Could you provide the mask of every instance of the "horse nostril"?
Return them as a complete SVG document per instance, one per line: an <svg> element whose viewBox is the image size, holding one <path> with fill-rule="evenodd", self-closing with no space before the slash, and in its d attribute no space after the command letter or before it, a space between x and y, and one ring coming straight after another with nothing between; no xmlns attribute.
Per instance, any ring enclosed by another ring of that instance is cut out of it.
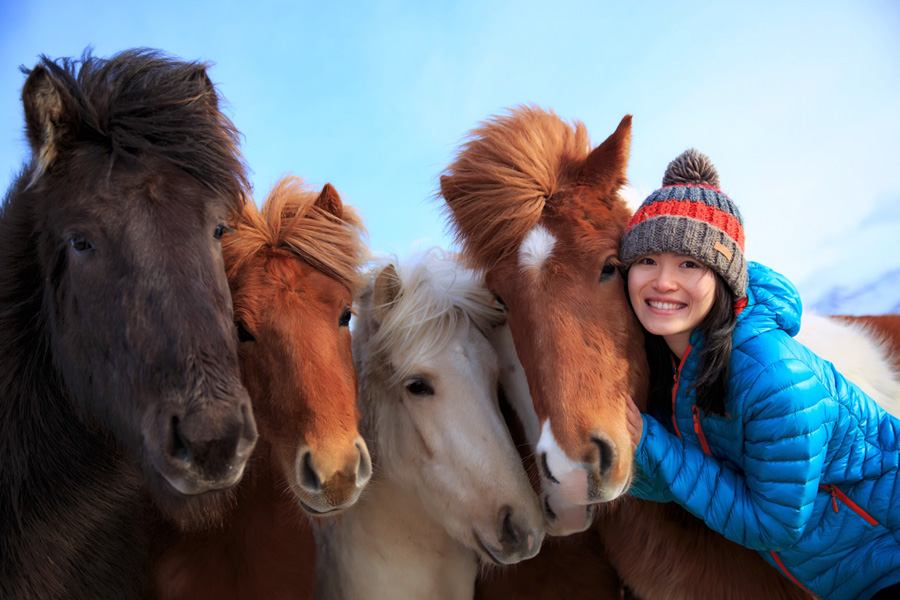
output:
<svg viewBox="0 0 900 600"><path fill-rule="evenodd" d="M541 461L540 463L543 475L549 480L555 484L559 484L559 482L552 474L549 468L547 455L546 451L541 454Z"/></svg>
<svg viewBox="0 0 900 600"><path fill-rule="evenodd" d="M591 441L598 447L598 466L600 475L604 475L610 471L615 463L616 455L614 448L610 443L600 437L592 436Z"/></svg>
<svg viewBox="0 0 900 600"><path fill-rule="evenodd" d="M183 436L180 425L180 419L176 416L172 416L170 423L170 430L168 450L170 456L178 460L186 463L191 462L192 458L188 442Z"/></svg>
<svg viewBox="0 0 900 600"><path fill-rule="evenodd" d="M302 483L307 487L316 491L321 490L321 481L311 462L311 451L307 451L303 457L302 466Z"/></svg>
<svg viewBox="0 0 900 600"><path fill-rule="evenodd" d="M501 543L506 547L514 547L518 545L520 540L520 534L513 525L512 520L512 509L507 504L500 509L500 533L499 538Z"/></svg>
<svg viewBox="0 0 900 600"><path fill-rule="evenodd" d="M357 468L357 483L358 485L367 481L371 477L372 467L370 456L365 445L362 446L358 443L355 445L359 453L359 462Z"/></svg>

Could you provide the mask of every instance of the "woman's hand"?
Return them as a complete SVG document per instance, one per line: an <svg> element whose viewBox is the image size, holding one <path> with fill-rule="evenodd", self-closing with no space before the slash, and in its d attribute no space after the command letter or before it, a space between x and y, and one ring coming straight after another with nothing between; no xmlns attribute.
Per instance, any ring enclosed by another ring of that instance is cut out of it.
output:
<svg viewBox="0 0 900 600"><path fill-rule="evenodd" d="M639 410L630 395L626 395L626 410L627 426L633 442L633 450L636 450L641 440L643 429L643 419Z"/></svg>

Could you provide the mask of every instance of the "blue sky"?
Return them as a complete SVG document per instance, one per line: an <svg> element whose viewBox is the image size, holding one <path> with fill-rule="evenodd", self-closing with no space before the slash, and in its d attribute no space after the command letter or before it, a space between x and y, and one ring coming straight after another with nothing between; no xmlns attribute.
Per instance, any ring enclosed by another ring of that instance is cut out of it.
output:
<svg viewBox="0 0 900 600"><path fill-rule="evenodd" d="M24 78L17 66L33 66L39 56L77 56L89 45L99 57L136 45L159 48L185 59L212 61L211 77L228 102L226 110L244 136L243 148L259 200L280 175L292 172L316 187L331 181L347 203L361 209L374 251L406 253L414 242L449 245L440 203L434 200L438 179L468 131L486 118L520 104L532 103L585 123L595 145L612 132L624 114L634 114L632 157L628 173L637 199L656 189L668 161L690 146L709 154L718 167L723 188L743 209L749 258L771 265L793 278L808 301L837 283L853 286L900 266L900 9L894 0L791 2L729 2L477 1L257 2L165 0L143 3L65 0L0 0L0 179L5 189L27 155L19 95Z"/></svg>

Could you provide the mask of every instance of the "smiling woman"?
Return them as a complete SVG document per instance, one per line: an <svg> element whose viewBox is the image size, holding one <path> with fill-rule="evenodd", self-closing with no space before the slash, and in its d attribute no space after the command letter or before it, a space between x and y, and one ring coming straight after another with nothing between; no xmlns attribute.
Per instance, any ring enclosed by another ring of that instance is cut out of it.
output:
<svg viewBox="0 0 900 600"><path fill-rule="evenodd" d="M743 261L743 223L735 204L719 190L716 171L706 156L690 149L669 164L661 189L650 195L633 217L623 237L620 256L628 272L628 287L635 313L647 331L652 387L650 413L642 416L629 399L629 427L635 446L636 479L630 493L643 499L678 503L724 537L755 551L801 589L818 597L867 599L880 592L895 593L900 585L900 498L896 495L900 457L900 422L827 362L792 337L799 331L800 299L796 289L781 275L761 265Z"/></svg>

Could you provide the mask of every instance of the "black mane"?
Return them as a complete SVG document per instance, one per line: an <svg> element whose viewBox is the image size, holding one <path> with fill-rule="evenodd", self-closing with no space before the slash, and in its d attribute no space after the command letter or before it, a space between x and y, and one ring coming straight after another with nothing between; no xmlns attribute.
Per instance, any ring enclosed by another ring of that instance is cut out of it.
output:
<svg viewBox="0 0 900 600"><path fill-rule="evenodd" d="M123 159L158 157L186 171L218 194L234 200L236 209L249 185L245 165L238 149L240 135L232 123L220 110L216 93L197 94L198 86L214 91L206 72L209 63L180 61L158 50L140 48L124 51L108 59L93 57L87 49L80 59L62 58L54 60L42 54L38 66L46 69L67 90L69 107L76 116L72 120L78 129L72 132L77 142L94 142L109 150L111 163ZM29 75L34 69L19 68L24 74Z"/></svg>

